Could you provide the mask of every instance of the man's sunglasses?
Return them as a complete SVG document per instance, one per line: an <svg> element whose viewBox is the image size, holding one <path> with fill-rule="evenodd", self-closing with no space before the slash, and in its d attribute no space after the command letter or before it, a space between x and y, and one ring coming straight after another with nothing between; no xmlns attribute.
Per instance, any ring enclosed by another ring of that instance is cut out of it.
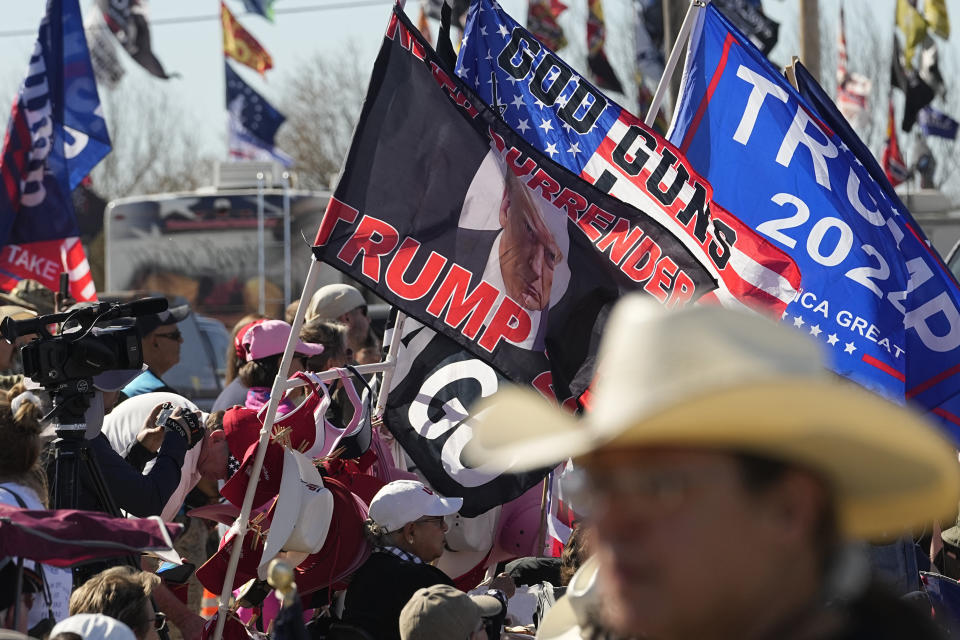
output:
<svg viewBox="0 0 960 640"><path fill-rule="evenodd" d="M162 631L166 626L166 615L160 612L156 612L154 618L152 619L153 625L156 631Z"/></svg>

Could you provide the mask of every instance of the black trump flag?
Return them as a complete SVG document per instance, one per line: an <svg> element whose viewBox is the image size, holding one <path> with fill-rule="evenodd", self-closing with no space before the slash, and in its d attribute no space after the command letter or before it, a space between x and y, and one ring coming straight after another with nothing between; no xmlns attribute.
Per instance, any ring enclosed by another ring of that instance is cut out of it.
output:
<svg viewBox="0 0 960 640"><path fill-rule="evenodd" d="M404 355L389 395L388 425L439 492L466 497L466 515L505 501L536 481L492 478L459 465L459 453L470 431L461 431L470 402L495 391L499 380L532 385L549 397L572 406L590 383L597 340L611 305L627 291L644 291L669 307L688 303L717 286L704 266L666 229L648 215L600 191L529 146L444 65L404 15L395 9L374 69L364 106L337 188L325 214L313 248L317 258L347 274L414 319L404 330ZM492 489L490 483L511 483L511 490Z"/></svg>

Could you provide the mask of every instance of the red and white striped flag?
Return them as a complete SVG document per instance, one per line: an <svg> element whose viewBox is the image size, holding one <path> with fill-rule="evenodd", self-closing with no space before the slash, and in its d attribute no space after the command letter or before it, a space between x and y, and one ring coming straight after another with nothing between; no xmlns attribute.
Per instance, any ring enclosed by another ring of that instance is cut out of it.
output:
<svg viewBox="0 0 960 640"><path fill-rule="evenodd" d="M93 301L97 299L96 288L82 243L76 236L71 238L3 246L0 250L0 290L11 291L21 279L32 279L55 292L59 289L59 274L66 271L69 275L69 289L70 297L79 302Z"/></svg>

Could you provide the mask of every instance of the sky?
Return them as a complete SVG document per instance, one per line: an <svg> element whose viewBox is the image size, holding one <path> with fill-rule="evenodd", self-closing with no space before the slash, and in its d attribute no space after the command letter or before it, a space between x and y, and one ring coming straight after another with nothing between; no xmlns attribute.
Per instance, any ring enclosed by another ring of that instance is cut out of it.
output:
<svg viewBox="0 0 960 640"><path fill-rule="evenodd" d="M116 92L132 86L145 87L166 93L186 108L199 127L195 137L206 153L224 154L226 119L218 0L154 0L149 4L151 21L193 16L207 16L206 20L177 24L155 24L152 29L153 49L168 71L182 73L182 78L164 81L151 78L119 50L129 77L139 82L122 81ZM361 69L371 68L387 22L392 0L276 0L275 7L279 10L324 6L324 10L277 15L273 24L256 15L245 14L241 0L226 0L231 10L273 56L274 66L264 81L251 70L237 66L247 82L275 104L285 80L296 74L299 67L317 53L335 56L347 46L352 46ZM45 7L45 0L7 0L0 32L0 101L11 102L24 75L37 28ZM615 66L629 65L632 36L630 0L605 0L608 29L608 51L624 52L619 56L610 54ZM770 57L777 62L786 62L798 47L797 0L763 0L765 13L781 23L780 40ZM848 30L854 30L859 19L873 19L866 14L893 16L894 0L845 0ZM569 37L582 38L586 0L565 0L571 7L561 19ZM821 12L833 39L835 15L840 0L820 0ZM525 19L527 0L500 0L501 6L522 23ZM570 52L560 51L575 67L582 63L572 47ZM954 18L960 15L960 0L947 0ZM407 12L415 19L419 0L408 0ZM80 0L83 12L89 12L92 0ZM851 54L857 54L858 42L849 42ZM855 55L851 56L851 67L856 68ZM582 57L584 44L576 43ZM431 23L434 34L438 24Z"/></svg>

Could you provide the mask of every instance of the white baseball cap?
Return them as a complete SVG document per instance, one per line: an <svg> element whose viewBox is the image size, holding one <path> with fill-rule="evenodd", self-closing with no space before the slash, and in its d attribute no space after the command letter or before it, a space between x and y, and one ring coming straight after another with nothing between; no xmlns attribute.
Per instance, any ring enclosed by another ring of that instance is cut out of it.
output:
<svg viewBox="0 0 960 640"><path fill-rule="evenodd" d="M420 519L425 516L446 516L456 513L462 506L463 498L445 498L438 495L419 481L409 480L396 480L387 484L378 491L369 505L369 517L376 523L390 532L399 530L406 524Z"/></svg>
<svg viewBox="0 0 960 640"><path fill-rule="evenodd" d="M120 621L99 613L93 614L81 613L66 618L55 625L49 634L51 638L60 633L75 633L86 640L136 640L134 633L127 625Z"/></svg>

